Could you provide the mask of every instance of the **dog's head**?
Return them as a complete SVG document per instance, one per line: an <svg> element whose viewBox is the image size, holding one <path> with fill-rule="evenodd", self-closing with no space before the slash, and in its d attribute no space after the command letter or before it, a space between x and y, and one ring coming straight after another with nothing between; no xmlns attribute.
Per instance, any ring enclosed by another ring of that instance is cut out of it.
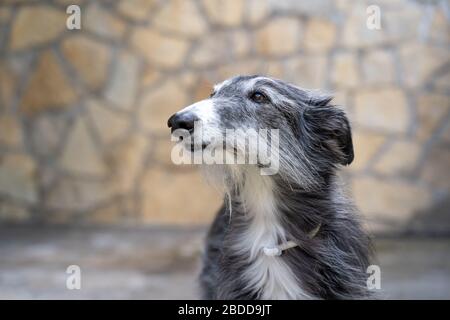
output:
<svg viewBox="0 0 450 320"><path fill-rule="evenodd" d="M237 76L216 85L209 98L191 105L174 114L167 122L173 133L178 129L190 134L194 139L188 142L184 141L188 149L197 147L204 148L212 145L216 148L227 147L226 143L217 144L218 137L226 135L227 129L244 130L278 129L279 137L280 174L287 176L297 175L304 186L310 183L327 174L338 164L347 165L351 163L354 158L350 126L344 111L334 106L330 105L331 97L314 91L306 90L279 80L260 76ZM234 145L234 152L246 152L241 150ZM196 122L202 130L196 130Z"/></svg>

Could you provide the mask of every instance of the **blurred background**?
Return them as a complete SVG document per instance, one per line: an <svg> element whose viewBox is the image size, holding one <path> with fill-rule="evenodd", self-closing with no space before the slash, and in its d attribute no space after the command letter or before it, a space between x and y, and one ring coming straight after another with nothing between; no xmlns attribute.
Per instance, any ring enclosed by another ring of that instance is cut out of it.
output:
<svg viewBox="0 0 450 320"><path fill-rule="evenodd" d="M221 195L206 184L193 166L175 166L170 159L171 145L166 118L183 107L208 96L214 83L239 74L261 74L283 79L305 88L318 88L335 94L335 103L345 107L353 124L355 160L351 166L342 170L342 176L375 240L382 273L382 291L386 298L450 298L450 12L450 3L446 0L303 1L285 0L169 0L86 1L66 0L40 1L3 0L0 4L0 298L197 298L195 283L204 231L221 203ZM82 290L66 290L66 267L72 264L80 265L83 273ZM81 29L68 30L66 7L77 4L81 10ZM366 24L374 16L372 4L380 13L380 28L371 29Z"/></svg>

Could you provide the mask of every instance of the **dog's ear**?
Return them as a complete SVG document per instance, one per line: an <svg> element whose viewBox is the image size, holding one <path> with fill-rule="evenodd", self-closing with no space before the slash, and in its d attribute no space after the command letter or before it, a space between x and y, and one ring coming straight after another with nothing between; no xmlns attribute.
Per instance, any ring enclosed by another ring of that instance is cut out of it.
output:
<svg viewBox="0 0 450 320"><path fill-rule="evenodd" d="M309 107L305 110L303 115L304 123L308 135L312 141L313 145L319 149L317 150L325 151L327 157L331 157L332 162L344 165L348 165L353 161L354 157L351 129L350 124L344 111L337 107L327 105L329 106L313 106Z"/></svg>

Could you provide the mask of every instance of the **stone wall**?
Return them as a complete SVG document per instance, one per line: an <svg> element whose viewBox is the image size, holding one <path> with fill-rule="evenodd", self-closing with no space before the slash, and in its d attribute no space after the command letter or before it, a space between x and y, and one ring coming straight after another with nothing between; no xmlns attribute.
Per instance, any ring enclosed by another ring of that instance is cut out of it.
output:
<svg viewBox="0 0 450 320"><path fill-rule="evenodd" d="M354 127L355 161L343 174L361 211L375 230L408 230L449 231L450 155L450 65L449 56L450 34L450 7L448 1L375 0L371 1L218 0L36 1L2 0L0 9L0 221L15 222L136 225L145 224L175 224L194 225L207 223L220 203L220 196L202 181L195 168L174 166L170 160L170 140L166 123L168 116L191 102L208 96L214 83L236 74L264 74L285 79L303 87L324 89L335 93L335 102L347 108ZM67 30L66 25L66 6L75 3L81 7L82 30ZM367 6L377 4L381 10L381 30L371 30L366 27Z"/></svg>

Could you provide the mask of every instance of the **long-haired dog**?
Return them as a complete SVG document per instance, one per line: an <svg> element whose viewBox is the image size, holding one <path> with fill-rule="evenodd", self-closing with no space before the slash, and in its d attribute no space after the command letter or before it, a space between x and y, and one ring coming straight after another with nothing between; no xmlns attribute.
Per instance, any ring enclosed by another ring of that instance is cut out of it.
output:
<svg viewBox="0 0 450 320"><path fill-rule="evenodd" d="M335 177L336 169L341 165L349 165L354 158L350 125L344 112L331 104L331 97L317 92L306 90L279 80L260 76L237 76L215 86L210 98L196 103L178 112L169 119L168 124L173 130L181 129L196 137L195 122L202 122L202 136L195 142L180 141L189 151L198 146L202 149L207 148L218 134L225 134L227 129L279 129L279 167L277 173L272 175L262 175L260 169L265 166L259 163L243 165L229 164L204 166L210 175L225 187L225 200L208 233L200 280L203 297L209 299L321 299L364 298L371 297L366 282L371 249L369 237L364 233L355 213L355 208L343 195ZM245 153L238 142L230 148L234 154ZM226 143L215 144L216 149L227 147Z"/></svg>

